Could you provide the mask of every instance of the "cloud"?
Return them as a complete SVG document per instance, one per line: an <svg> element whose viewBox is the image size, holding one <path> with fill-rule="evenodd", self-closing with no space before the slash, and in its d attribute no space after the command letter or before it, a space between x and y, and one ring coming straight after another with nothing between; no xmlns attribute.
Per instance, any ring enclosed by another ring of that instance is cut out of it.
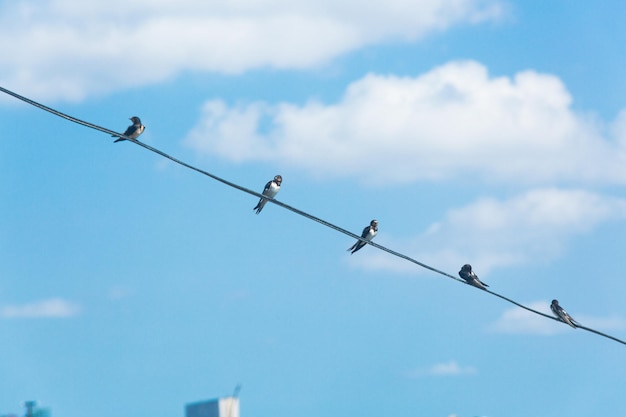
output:
<svg viewBox="0 0 626 417"><path fill-rule="evenodd" d="M567 327L560 323L546 319L533 313L518 307L514 307L504 311L500 318L489 326L490 330L498 333L521 334L527 334L550 335L567 331ZM538 301L526 304L528 307L546 314L552 315L549 307L550 301Z"/></svg>
<svg viewBox="0 0 626 417"><path fill-rule="evenodd" d="M407 377L412 378L416 378L432 376L450 376L471 375L477 373L477 369L472 366L461 366L455 360L451 360L445 363L438 363L426 368L418 368L407 372Z"/></svg>
<svg viewBox="0 0 626 417"><path fill-rule="evenodd" d="M518 307L514 307L504 311L502 315L493 323L488 326L489 330L499 333L514 334L552 335L565 332L572 329L562 323L546 319L533 313ZM607 317L603 318L577 314L571 314L581 325L598 330L620 330L626 328L626 322L621 317ZM530 308L552 316L549 306L551 301L543 300L525 304Z"/></svg>
<svg viewBox="0 0 626 417"><path fill-rule="evenodd" d="M276 0L213 2L198 0L165 1L121 0L78 2L67 0L26 0L0 3L0 54L4 57L0 64L0 84L27 95L36 92L38 98L58 98L79 100L92 93L99 93L162 81L175 76L183 71L207 71L234 74L256 68L303 69L319 66L340 55L368 45L391 41L411 42L458 24L474 24L499 18L504 13L502 3L497 0L372 0L365 5L355 0L339 2L328 0Z"/></svg>
<svg viewBox="0 0 626 417"><path fill-rule="evenodd" d="M401 77L370 74L350 84L339 102L327 104L311 101L302 105L257 103L237 104L230 107L220 100L210 100L204 106L201 119L188 136L186 143L200 153L237 161L264 161L291 166L305 171L315 178L351 177L370 183L384 184L465 178L474 178L492 183L511 183L529 185L571 182L626 184L626 115L622 114L609 128L587 116L575 113L571 108L572 98L558 77L529 70L510 77L490 77L486 68L476 61L449 62L417 77Z"/></svg>
<svg viewBox="0 0 626 417"><path fill-rule="evenodd" d="M65 318L75 316L81 312L82 308L77 304L58 298L53 298L45 300L19 305L7 305L0 307L0 317L5 318Z"/></svg>
<svg viewBox="0 0 626 417"><path fill-rule="evenodd" d="M495 268L554 259L563 253L570 239L590 231L602 223L626 219L626 199L615 198L577 189L544 188L531 190L504 200L487 197L478 199L464 207L449 210L440 221L434 223L425 231L416 237L400 239L390 237L383 243L382 238L378 242L434 266L446 269L457 268L470 261L481 278ZM422 271L411 264L377 251L361 261L361 267L391 270L399 272Z"/></svg>
<svg viewBox="0 0 626 417"><path fill-rule="evenodd" d="M109 289L108 294L108 299L115 301L125 299L134 295L135 291L129 287L120 285L118 286L114 286Z"/></svg>

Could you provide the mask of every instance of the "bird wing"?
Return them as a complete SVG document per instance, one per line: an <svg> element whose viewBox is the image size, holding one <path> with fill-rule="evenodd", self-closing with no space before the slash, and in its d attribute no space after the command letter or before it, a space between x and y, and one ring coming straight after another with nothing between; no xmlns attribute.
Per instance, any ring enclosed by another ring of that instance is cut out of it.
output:
<svg viewBox="0 0 626 417"><path fill-rule="evenodd" d="M272 183L272 181L268 181L270 182L267 182L264 188L263 193L265 195L270 192L271 187Z"/></svg>
<svg viewBox="0 0 626 417"><path fill-rule="evenodd" d="M124 133L125 136L129 136L133 134L137 131L138 127L139 126L133 125L132 125L128 127Z"/></svg>

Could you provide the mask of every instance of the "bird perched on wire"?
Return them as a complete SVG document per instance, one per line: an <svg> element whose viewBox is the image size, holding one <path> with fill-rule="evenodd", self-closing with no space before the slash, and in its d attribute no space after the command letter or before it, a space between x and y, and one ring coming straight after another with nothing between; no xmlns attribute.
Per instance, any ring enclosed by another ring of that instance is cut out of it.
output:
<svg viewBox="0 0 626 417"><path fill-rule="evenodd" d="M550 307L555 316L560 320L564 322L574 328L578 327L579 324L560 306L558 300L554 299L551 303Z"/></svg>
<svg viewBox="0 0 626 417"><path fill-rule="evenodd" d="M267 198L261 197L259 201L253 210L256 210L256 214L259 214L262 210L266 203L268 198L271 198L275 197L279 191L282 183L282 175L276 175L273 180L269 181L265 186L262 194L267 197Z"/></svg>
<svg viewBox="0 0 626 417"><path fill-rule="evenodd" d="M123 135L128 137L132 139L135 139L144 132L145 126L141 122L140 117L134 116L129 119L134 123L127 128ZM117 137L119 138L113 142L116 142L126 140L125 138L118 135L112 135L112 137Z"/></svg>
<svg viewBox="0 0 626 417"><path fill-rule="evenodd" d="M463 279L470 285L474 286L481 289L485 290L488 285L482 282L473 271L471 264L464 264L458 274Z"/></svg>
<svg viewBox="0 0 626 417"><path fill-rule="evenodd" d="M366 241L371 241L376 235L378 230L378 220L372 220L369 226L365 227L360 237L366 240L365 241L357 240L351 247L347 249L352 254L359 250L366 245Z"/></svg>

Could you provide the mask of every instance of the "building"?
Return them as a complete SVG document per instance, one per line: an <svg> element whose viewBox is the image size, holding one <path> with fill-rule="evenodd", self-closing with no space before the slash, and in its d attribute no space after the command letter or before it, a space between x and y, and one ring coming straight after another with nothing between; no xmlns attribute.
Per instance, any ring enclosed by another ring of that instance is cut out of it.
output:
<svg viewBox="0 0 626 417"><path fill-rule="evenodd" d="M45 408L37 407L37 403L34 401L28 401L24 403L25 410L26 408L25 414L22 415L25 417L51 417L51 411L49 408ZM0 412L0 417L18 417L18 413L4 413Z"/></svg>
<svg viewBox="0 0 626 417"><path fill-rule="evenodd" d="M185 416L188 417L239 417L239 399L236 397L224 397L211 400L187 404Z"/></svg>
<svg viewBox="0 0 626 417"><path fill-rule="evenodd" d="M37 407L35 401L28 401L25 403L26 411L26 417L50 417L51 415L50 409L46 408Z"/></svg>

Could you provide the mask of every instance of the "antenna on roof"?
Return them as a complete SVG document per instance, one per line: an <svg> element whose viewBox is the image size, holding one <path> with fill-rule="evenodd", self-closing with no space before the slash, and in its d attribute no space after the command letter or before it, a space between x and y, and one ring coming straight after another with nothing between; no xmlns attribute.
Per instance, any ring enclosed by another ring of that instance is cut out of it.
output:
<svg viewBox="0 0 626 417"><path fill-rule="evenodd" d="M241 383L237 383L233 392L232 398L230 399L229 404L228 417L232 417L232 413L233 403L238 399L239 393L241 389Z"/></svg>

